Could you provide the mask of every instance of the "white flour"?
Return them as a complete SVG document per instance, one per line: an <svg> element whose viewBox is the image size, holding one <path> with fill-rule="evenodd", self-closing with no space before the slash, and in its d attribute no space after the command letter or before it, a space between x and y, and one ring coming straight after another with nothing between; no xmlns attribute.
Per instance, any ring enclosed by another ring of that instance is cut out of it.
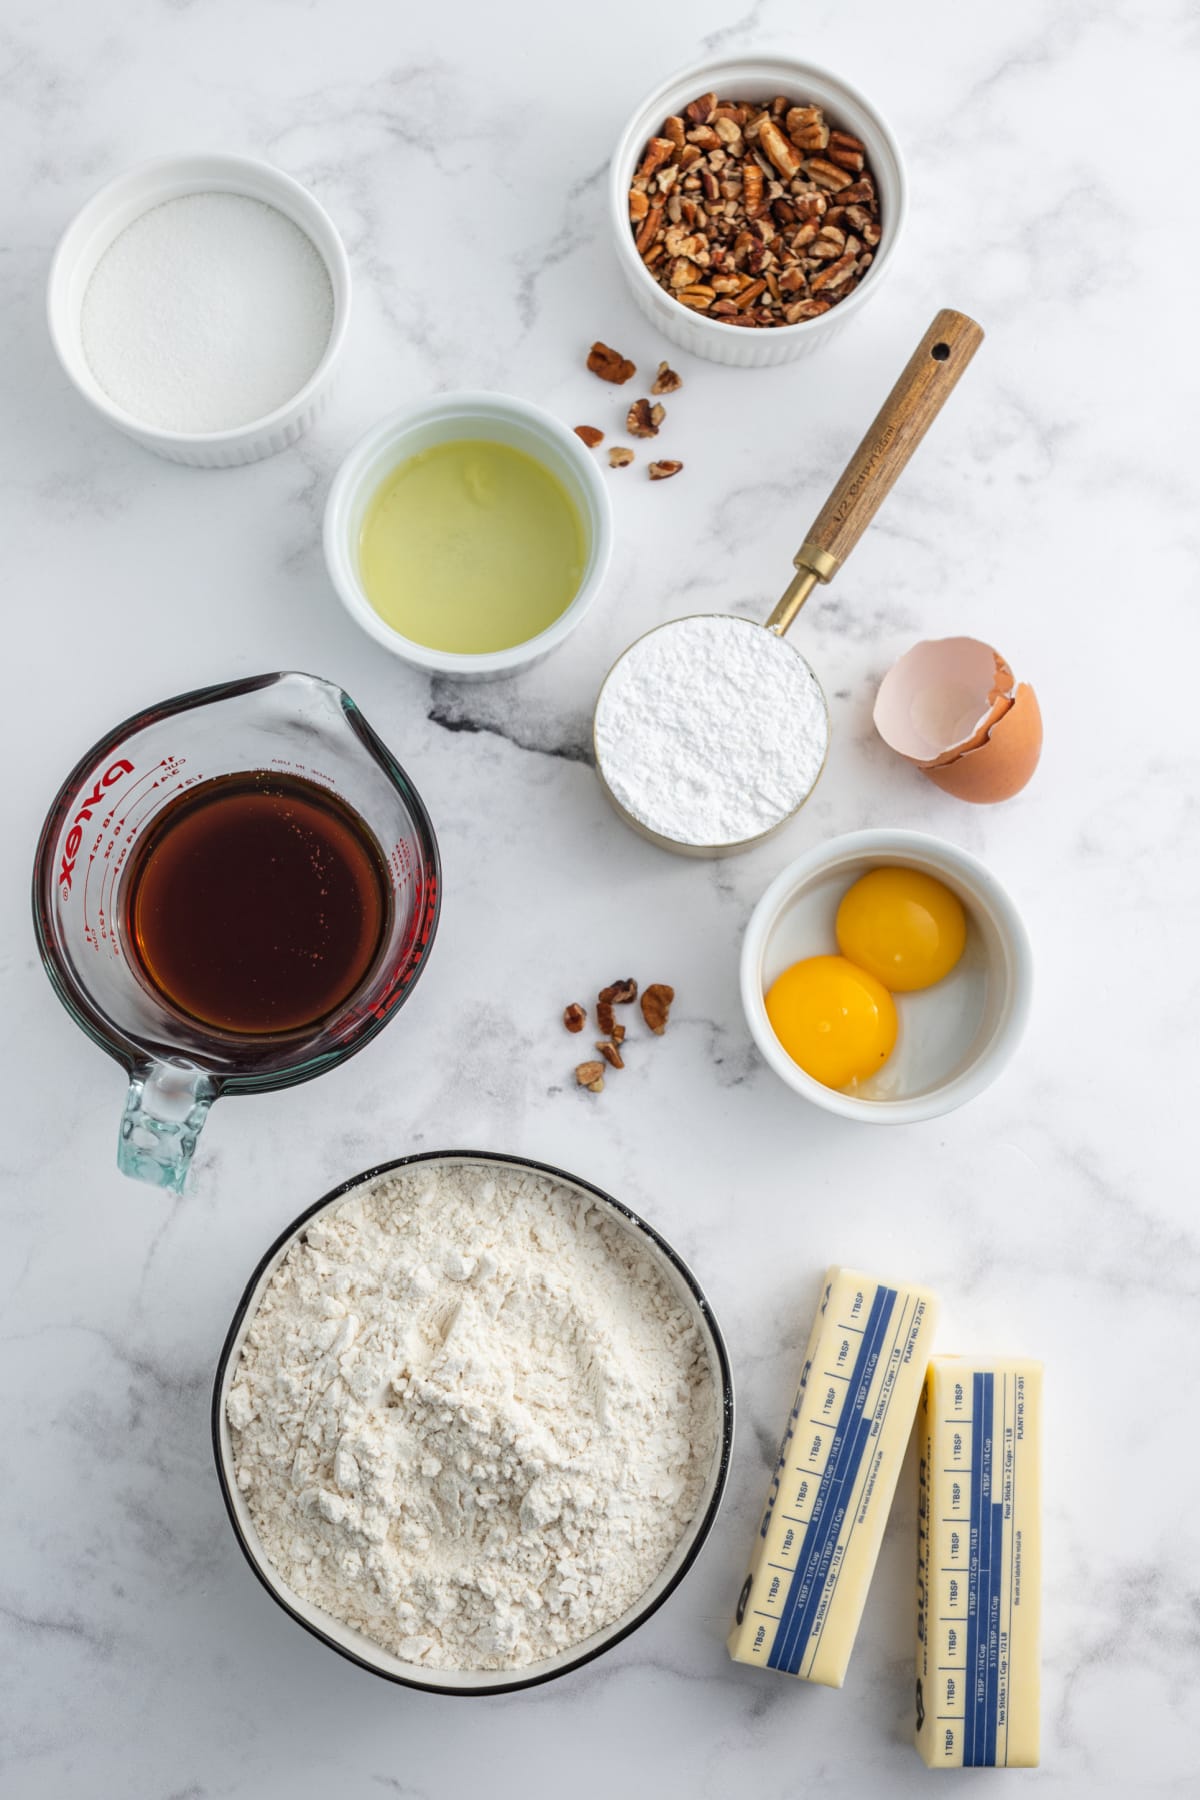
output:
<svg viewBox="0 0 1200 1800"><path fill-rule="evenodd" d="M212 192L186 195L151 208L119 234L99 260L84 295L80 321L83 350L94 377L110 398L139 420L159 428L201 433L230 429L262 419L292 398L313 375L330 338L334 298L327 268L308 236L275 207L234 193Z"/></svg>
<svg viewBox="0 0 1200 1800"><path fill-rule="evenodd" d="M772 632L748 620L722 615L701 615L672 622L636 642L615 665L602 690L595 717L596 755L605 780L620 804L637 820L662 836L693 846L716 846L741 842L777 825L807 797L822 769L828 744L828 715L820 687L804 658Z"/></svg>
<svg viewBox="0 0 1200 1800"><path fill-rule="evenodd" d="M309 1226L275 1272L245 1342L228 1402L238 1480L268 1558L293 1590L408 1661L449 1669L517 1669L569 1648L621 1615L652 1583L696 1511L718 1442L718 1401L708 1357L687 1307L631 1232L557 1182L500 1165L418 1166L359 1190Z"/></svg>

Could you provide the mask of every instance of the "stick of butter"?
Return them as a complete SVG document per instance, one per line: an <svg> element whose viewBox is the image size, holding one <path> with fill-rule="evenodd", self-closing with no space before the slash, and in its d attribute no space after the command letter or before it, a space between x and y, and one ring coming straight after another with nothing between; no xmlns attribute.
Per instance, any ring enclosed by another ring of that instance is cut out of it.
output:
<svg viewBox="0 0 1200 1800"><path fill-rule="evenodd" d="M834 1268L827 1272L820 1307L809 1338L798 1391L786 1426L751 1567L742 1590L728 1647L733 1659L837 1688L843 1683L920 1396L936 1319L937 1300L925 1290L886 1283L854 1271Z"/></svg>
<svg viewBox="0 0 1200 1800"><path fill-rule="evenodd" d="M916 1746L929 1767L1037 1766L1039 1758L1040 1475L1042 1369L1039 1362L938 1357L929 1366L920 1413Z"/></svg>

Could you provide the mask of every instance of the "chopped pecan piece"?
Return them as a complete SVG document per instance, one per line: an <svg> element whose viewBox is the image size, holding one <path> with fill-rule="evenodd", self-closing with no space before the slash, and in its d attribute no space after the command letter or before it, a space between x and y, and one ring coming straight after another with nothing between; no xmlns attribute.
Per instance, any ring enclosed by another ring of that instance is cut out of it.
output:
<svg viewBox="0 0 1200 1800"><path fill-rule="evenodd" d="M851 177L844 170L829 162L819 158L811 158L804 165L805 173L825 188L840 191L851 186Z"/></svg>
<svg viewBox="0 0 1200 1800"><path fill-rule="evenodd" d="M639 224L646 216L649 210L649 202L645 192L635 189L631 189L629 195L629 214L631 222L635 225Z"/></svg>
<svg viewBox="0 0 1200 1800"><path fill-rule="evenodd" d="M761 279L747 286L737 298L734 303L737 310L741 311L751 304L766 287L766 281Z"/></svg>
<svg viewBox="0 0 1200 1800"><path fill-rule="evenodd" d="M656 436L665 414L665 409L658 403L652 404L647 398L640 398L631 405L626 420L626 428L634 437L645 438Z"/></svg>
<svg viewBox="0 0 1200 1800"><path fill-rule="evenodd" d="M830 138L830 131L819 108L811 106L792 106L786 114L785 127L788 135L797 147L805 151L821 150L827 146Z"/></svg>
<svg viewBox="0 0 1200 1800"><path fill-rule="evenodd" d="M790 181L800 170L802 163L801 156L772 120L762 122L758 136L759 145L779 172L785 181Z"/></svg>
<svg viewBox="0 0 1200 1800"><path fill-rule="evenodd" d="M714 117L717 106L717 96L713 93L708 93L700 97L685 108L686 115L694 127L705 125Z"/></svg>
<svg viewBox="0 0 1200 1800"><path fill-rule="evenodd" d="M612 1002L601 998L597 1004L597 1023L600 1030L608 1037L613 1037L615 1030L615 1017Z"/></svg>
<svg viewBox="0 0 1200 1800"><path fill-rule="evenodd" d="M823 299L807 299L789 306L784 310L787 323L795 323L819 316L830 309L831 301Z"/></svg>
<svg viewBox="0 0 1200 1800"><path fill-rule="evenodd" d="M625 1067L617 1042L606 1039L597 1042L595 1047L599 1050L606 1061L614 1068L620 1069Z"/></svg>
<svg viewBox="0 0 1200 1800"><path fill-rule="evenodd" d="M679 473L683 467L682 461L669 459L651 462L648 467L649 478L653 481L667 479Z"/></svg>
<svg viewBox="0 0 1200 1800"><path fill-rule="evenodd" d="M825 223L811 246L811 255L815 258L825 261L835 260L844 254L846 246L846 234L836 227Z"/></svg>
<svg viewBox="0 0 1200 1800"><path fill-rule="evenodd" d="M670 159L675 147L671 139L654 137L649 140L642 163L637 171L639 178L648 179L657 170Z"/></svg>
<svg viewBox="0 0 1200 1800"><path fill-rule="evenodd" d="M661 361L658 366L656 376L650 392L654 395L666 394L677 391L682 385L682 378L665 361Z"/></svg>
<svg viewBox="0 0 1200 1800"><path fill-rule="evenodd" d="M636 373L636 365L618 352L598 340L592 346L587 359L587 368L602 379L617 385L623 384Z"/></svg>
<svg viewBox="0 0 1200 1800"><path fill-rule="evenodd" d="M744 209L747 217L751 219L756 218L762 209L764 188L764 173L757 163L748 163L743 173L742 192Z"/></svg>
<svg viewBox="0 0 1200 1800"><path fill-rule="evenodd" d="M638 996L638 985L634 977L613 982L601 990L598 997L599 1001L619 1005L632 1003Z"/></svg>
<svg viewBox="0 0 1200 1800"><path fill-rule="evenodd" d="M588 448L595 448L603 441L604 433L598 428L588 425L579 425L574 428L575 433Z"/></svg>
<svg viewBox="0 0 1200 1800"><path fill-rule="evenodd" d="M589 1060L578 1065L575 1070L575 1077L578 1085L596 1094L604 1090L604 1063L594 1060Z"/></svg>
<svg viewBox="0 0 1200 1800"><path fill-rule="evenodd" d="M608 459L610 467L617 468L630 465L635 459L635 452L630 448L623 446L613 446L608 453Z"/></svg>
<svg viewBox="0 0 1200 1800"><path fill-rule="evenodd" d="M813 276L810 286L814 294L824 291L835 293L844 286L853 276L855 267L855 257L847 255Z"/></svg>
<svg viewBox="0 0 1200 1800"><path fill-rule="evenodd" d="M563 1020L566 1029L572 1033L577 1033L582 1030L587 1018L585 1009L577 1003L571 1003L564 1009Z"/></svg>
<svg viewBox="0 0 1200 1800"><path fill-rule="evenodd" d="M644 257L652 247L661 223L664 207L659 204L651 206L642 222L635 240L635 247Z"/></svg>
<svg viewBox="0 0 1200 1800"><path fill-rule="evenodd" d="M859 139L841 131L834 130L830 133L827 151L828 160L844 169L859 173L863 172L865 160L865 147Z"/></svg>
<svg viewBox="0 0 1200 1800"><path fill-rule="evenodd" d="M744 142L740 126L732 119L722 113L714 117L713 127L720 144L733 156L742 155L744 148Z"/></svg>
<svg viewBox="0 0 1200 1800"><path fill-rule="evenodd" d="M675 996L675 990L668 984L655 983L649 986L643 991L641 999L641 1009L647 1026L655 1035L663 1035L668 1021L670 1008Z"/></svg>

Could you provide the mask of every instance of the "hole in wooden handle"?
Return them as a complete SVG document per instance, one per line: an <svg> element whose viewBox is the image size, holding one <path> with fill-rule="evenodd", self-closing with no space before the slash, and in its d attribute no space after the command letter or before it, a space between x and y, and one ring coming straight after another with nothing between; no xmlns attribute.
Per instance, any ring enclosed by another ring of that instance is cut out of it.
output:
<svg viewBox="0 0 1200 1800"><path fill-rule="evenodd" d="M931 356L936 360L943 362L949 359L951 353L949 345L943 341L940 341L931 348Z"/></svg>

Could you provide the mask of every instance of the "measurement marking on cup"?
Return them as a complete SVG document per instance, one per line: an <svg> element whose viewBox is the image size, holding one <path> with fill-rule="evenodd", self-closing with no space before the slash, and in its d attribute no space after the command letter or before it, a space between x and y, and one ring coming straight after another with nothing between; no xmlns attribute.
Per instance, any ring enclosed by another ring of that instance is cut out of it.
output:
<svg viewBox="0 0 1200 1800"><path fill-rule="evenodd" d="M115 828L104 857L105 868L101 878L100 916L103 920L107 886L108 919L111 923L117 912L117 887L131 848L141 827L160 807L154 790L165 788L180 768L180 762L169 766L165 763L159 766L167 770L166 775L152 783L150 788L140 796L137 804L148 800L148 808L130 823L130 816L133 809L127 804L121 816L115 820ZM173 793L195 784L201 777L195 776L176 782ZM114 954L121 954L116 932L111 936ZM112 852L120 845L115 858Z"/></svg>

